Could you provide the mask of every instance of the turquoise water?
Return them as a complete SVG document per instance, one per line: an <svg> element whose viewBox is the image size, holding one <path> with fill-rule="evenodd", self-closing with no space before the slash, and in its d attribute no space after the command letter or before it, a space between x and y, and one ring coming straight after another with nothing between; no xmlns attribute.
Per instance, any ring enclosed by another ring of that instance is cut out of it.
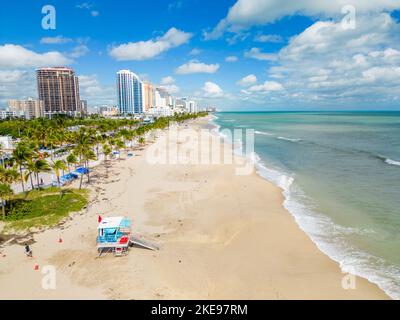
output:
<svg viewBox="0 0 400 320"><path fill-rule="evenodd" d="M362 276L377 284L394 299L400 299L400 112L249 112L245 113L218 113L214 122L222 129L247 128L255 130L255 151L258 157L257 170L260 175L282 187L286 198L285 206L294 216L298 224L311 238L321 250L340 263L342 270Z"/></svg>

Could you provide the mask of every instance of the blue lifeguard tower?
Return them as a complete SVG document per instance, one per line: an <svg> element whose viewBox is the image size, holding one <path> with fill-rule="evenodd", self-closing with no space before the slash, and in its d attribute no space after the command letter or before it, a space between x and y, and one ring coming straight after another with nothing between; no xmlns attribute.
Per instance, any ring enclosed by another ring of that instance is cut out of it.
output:
<svg viewBox="0 0 400 320"><path fill-rule="evenodd" d="M99 254L100 255L104 252L112 252L116 255L126 254L128 250L130 241L131 229L131 222L129 218L123 217L106 217L99 223L98 227L97 246Z"/></svg>

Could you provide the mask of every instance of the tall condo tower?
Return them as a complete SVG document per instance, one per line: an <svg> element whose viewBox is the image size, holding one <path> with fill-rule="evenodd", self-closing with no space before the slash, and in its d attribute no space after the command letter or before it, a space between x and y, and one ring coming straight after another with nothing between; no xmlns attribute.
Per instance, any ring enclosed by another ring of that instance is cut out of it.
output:
<svg viewBox="0 0 400 320"><path fill-rule="evenodd" d="M139 78L136 74L128 70L122 70L117 73L117 87L118 101L119 113L124 115L129 114L139 114L143 113L143 96L142 83Z"/></svg>
<svg viewBox="0 0 400 320"><path fill-rule="evenodd" d="M54 114L61 113L73 115L80 109L79 81L73 69L65 67L54 67L50 68L41 68L36 70L38 94L39 100L43 100L43 106L45 114L49 115Z"/></svg>

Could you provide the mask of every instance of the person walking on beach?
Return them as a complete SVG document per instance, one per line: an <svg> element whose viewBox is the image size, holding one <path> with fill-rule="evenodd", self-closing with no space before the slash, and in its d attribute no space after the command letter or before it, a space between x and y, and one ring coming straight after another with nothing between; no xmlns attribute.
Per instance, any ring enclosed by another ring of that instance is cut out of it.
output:
<svg viewBox="0 0 400 320"><path fill-rule="evenodd" d="M27 257L32 257L32 251L27 243L25 243L25 253Z"/></svg>

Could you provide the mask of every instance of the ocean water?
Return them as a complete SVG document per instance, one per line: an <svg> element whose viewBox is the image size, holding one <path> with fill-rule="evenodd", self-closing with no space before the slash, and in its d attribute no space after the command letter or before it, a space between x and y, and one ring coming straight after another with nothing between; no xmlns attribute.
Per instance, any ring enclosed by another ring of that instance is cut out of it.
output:
<svg viewBox="0 0 400 320"><path fill-rule="evenodd" d="M350 272L366 278L375 283L394 299L400 299L400 112L246 112L241 113L217 113L214 122L221 129L250 128L255 130L255 149L257 161L257 173L281 187L285 196L285 206L295 218L300 227L304 230L322 251L338 262L344 272Z"/></svg>

